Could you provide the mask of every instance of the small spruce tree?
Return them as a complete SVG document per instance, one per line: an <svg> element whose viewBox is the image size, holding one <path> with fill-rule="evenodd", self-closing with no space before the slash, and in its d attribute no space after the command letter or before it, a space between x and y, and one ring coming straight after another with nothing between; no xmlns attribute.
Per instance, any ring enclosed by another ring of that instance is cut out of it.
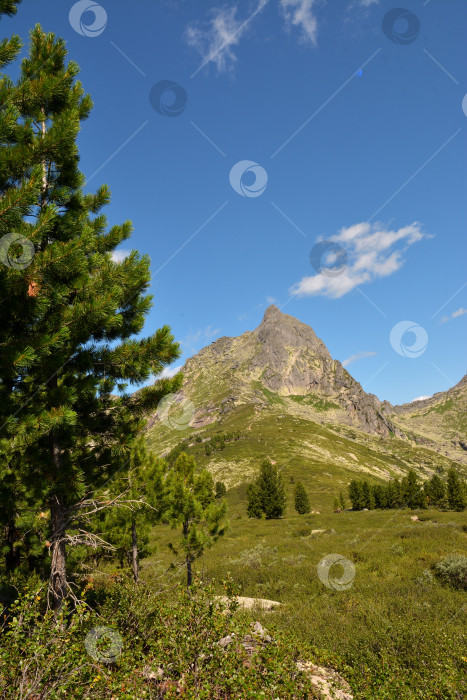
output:
<svg viewBox="0 0 467 700"><path fill-rule="evenodd" d="M217 498L221 498L225 496L227 491L226 486L224 482L218 481L215 485L215 497Z"/></svg>
<svg viewBox="0 0 467 700"><path fill-rule="evenodd" d="M462 511L466 508L467 502L467 498L465 482L460 478L457 471L453 466L448 470L447 481L447 496L449 507L453 510L458 511Z"/></svg>
<svg viewBox="0 0 467 700"><path fill-rule="evenodd" d="M175 554L180 549L184 552L187 575L187 588L192 586L192 570L194 561L203 554L205 549L212 546L226 531L226 525L222 523L226 513L226 502L215 503L214 483L211 474L206 470L197 471L194 458L185 453L181 453L168 473L165 482L165 502L167 509L166 517L174 528L181 526L182 538L179 546L170 545Z"/></svg>
<svg viewBox="0 0 467 700"><path fill-rule="evenodd" d="M297 482L294 491L294 502L295 510L300 514L305 514L310 512L310 505L308 496L307 492L305 488L301 482Z"/></svg>

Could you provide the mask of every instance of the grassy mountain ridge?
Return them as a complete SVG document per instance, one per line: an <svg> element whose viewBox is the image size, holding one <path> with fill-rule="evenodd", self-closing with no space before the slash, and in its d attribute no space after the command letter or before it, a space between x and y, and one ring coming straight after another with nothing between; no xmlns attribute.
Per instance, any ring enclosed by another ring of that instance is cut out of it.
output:
<svg viewBox="0 0 467 700"><path fill-rule="evenodd" d="M195 413L183 430L168 429L155 415L151 417L148 438L149 445L159 454L165 454L182 441L197 459L231 487L241 484L253 474L259 461L267 456L280 463L284 472L297 473L307 482L311 479L326 483L325 472L331 474L331 481L345 485L358 473L385 480L404 473L412 466L424 477L446 469L453 463L462 466L465 451L460 444L447 446L449 439L447 421L461 420L457 396L467 405L465 386L445 399L439 394L422 407L421 402L403 407L394 407L365 392L341 364L332 358L326 347L310 327L272 306L267 310L260 326L235 338L220 338L189 359L183 369L184 381L179 397L191 400ZM225 443L224 449L207 454L206 443L216 434L234 431L242 432L241 440ZM450 401L447 411L440 413L438 408Z"/></svg>

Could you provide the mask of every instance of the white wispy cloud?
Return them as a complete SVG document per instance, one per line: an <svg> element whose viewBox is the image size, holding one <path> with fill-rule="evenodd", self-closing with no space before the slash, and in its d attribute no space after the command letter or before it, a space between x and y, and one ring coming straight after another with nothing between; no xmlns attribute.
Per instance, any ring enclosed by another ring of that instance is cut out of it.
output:
<svg viewBox="0 0 467 700"><path fill-rule="evenodd" d="M281 7L286 21L286 27L289 31L293 27L300 29L300 37L302 41L309 42L316 46L317 40L317 35L318 29L317 20L312 10L313 6L316 4L317 0L280 0Z"/></svg>
<svg viewBox="0 0 467 700"><path fill-rule="evenodd" d="M465 314L467 314L467 309L462 308L461 306L458 310L454 311L451 315L442 317L440 322L442 323L446 323L446 322L451 320L452 319L457 318Z"/></svg>
<svg viewBox="0 0 467 700"><path fill-rule="evenodd" d="M157 379L166 378L172 378L176 374L182 369L182 365L178 365L178 366L164 368L162 372L158 375Z"/></svg>
<svg viewBox="0 0 467 700"><path fill-rule="evenodd" d="M350 364L360 359L376 355L376 351L358 351L358 352L352 355L348 358L343 361L342 364L345 368L346 367Z"/></svg>
<svg viewBox="0 0 467 700"><path fill-rule="evenodd" d="M219 333L221 329L216 329L209 325L203 329L199 329L198 331L188 333L186 337L181 342L185 352L190 353L195 352L202 347L214 339Z"/></svg>
<svg viewBox="0 0 467 700"><path fill-rule="evenodd" d="M324 270L314 275L304 277L290 288L290 293L297 296L321 295L332 298L339 298L353 290L356 286L366 284L378 278L385 277L393 274L400 269L404 262L403 255L407 248L426 237L417 221L410 225L394 230L387 230L382 224L363 222L349 227L344 227L331 240L345 249L348 257L348 264L339 275L332 276Z"/></svg>
<svg viewBox="0 0 467 700"><path fill-rule="evenodd" d="M422 401L431 398L431 395L426 395L424 396L420 396L413 399L412 400L412 404L413 402Z"/></svg>
<svg viewBox="0 0 467 700"><path fill-rule="evenodd" d="M198 22L187 27L185 34L188 45L198 51L202 59L201 67L211 62L215 65L219 73L231 71L237 60L235 49L247 30L250 22L263 8L269 0L258 0L256 7L252 13L245 19L237 19L237 6L225 6L211 9L211 18L205 22Z"/></svg>
<svg viewBox="0 0 467 700"><path fill-rule="evenodd" d="M130 255L131 251L132 250L120 249L112 252L111 257L112 261L116 263L120 263Z"/></svg>

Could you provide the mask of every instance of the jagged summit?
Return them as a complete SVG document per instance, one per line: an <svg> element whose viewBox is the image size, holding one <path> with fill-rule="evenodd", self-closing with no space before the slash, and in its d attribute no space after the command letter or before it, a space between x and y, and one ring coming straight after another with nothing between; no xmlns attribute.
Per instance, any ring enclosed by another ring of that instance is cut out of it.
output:
<svg viewBox="0 0 467 700"><path fill-rule="evenodd" d="M379 441L391 436L422 445L462 462L467 462L467 444L464 409L467 402L467 376L447 392L442 392L426 400L395 407L366 392L337 359L333 359L325 344L307 324L271 305L266 309L261 324L237 337L222 337L207 346L187 361L183 369L184 381L181 394L191 401L195 409L189 425L191 429L229 430L228 425L248 431L257 422L276 422L288 416L293 421L303 421L310 426L310 441L316 433L316 425L322 425L323 429L350 430L364 442L369 439ZM154 416L150 430L157 430L157 420ZM294 442L292 433L287 443L293 449ZM310 450L310 442L307 446L294 449Z"/></svg>

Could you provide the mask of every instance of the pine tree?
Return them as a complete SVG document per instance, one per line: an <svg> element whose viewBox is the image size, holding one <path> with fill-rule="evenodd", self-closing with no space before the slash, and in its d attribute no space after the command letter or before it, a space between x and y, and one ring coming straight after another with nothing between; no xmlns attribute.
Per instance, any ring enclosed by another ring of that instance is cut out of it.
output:
<svg viewBox="0 0 467 700"><path fill-rule="evenodd" d="M467 505L466 483L462 481L458 473L454 467L452 467L448 470L447 481L447 495L449 506L452 510L459 511L463 511Z"/></svg>
<svg viewBox="0 0 467 700"><path fill-rule="evenodd" d="M305 514L310 512L310 505L308 496L307 492L305 488L301 482L297 482L294 491L294 502L295 510L300 514Z"/></svg>
<svg viewBox="0 0 467 700"><path fill-rule="evenodd" d="M365 506L365 501L362 482L354 479L350 482L348 491L353 510L362 510Z"/></svg>
<svg viewBox="0 0 467 700"><path fill-rule="evenodd" d="M248 485L247 490L247 513L250 518L255 518L259 519L262 517L263 513L261 495L258 486L256 482L255 482Z"/></svg>
<svg viewBox="0 0 467 700"><path fill-rule="evenodd" d="M370 510L374 509L375 505L374 496L372 488L368 481L364 480L362 486L364 504L364 507Z"/></svg>
<svg viewBox="0 0 467 700"><path fill-rule="evenodd" d="M264 512L266 519L273 519L282 517L285 510L286 502L285 492L282 477L276 466L272 464L269 460L265 460L261 466L257 484L260 496L262 511Z"/></svg>
<svg viewBox="0 0 467 700"><path fill-rule="evenodd" d="M227 491L226 487L224 482L217 481L215 485L215 494L216 498L221 498L225 496Z"/></svg>
<svg viewBox="0 0 467 700"><path fill-rule="evenodd" d="M139 581L139 562L150 554L149 539L151 526L162 519L166 507L163 480L166 466L163 460L148 452L145 443L141 437L132 447L127 470L112 481L110 489L105 489L101 496L116 502L115 506L105 509L100 515L96 524L96 531L114 549L109 553L112 558L116 557L122 567L126 564L131 568L134 581ZM125 495L125 502L121 502L120 494Z"/></svg>
<svg viewBox="0 0 467 700"><path fill-rule="evenodd" d="M435 507L443 507L446 499L446 489L443 481L438 474L434 474L424 485L424 492L427 498L429 505Z"/></svg>
<svg viewBox="0 0 467 700"><path fill-rule="evenodd" d="M146 293L150 282L149 259L134 251L121 263L112 261L112 251L131 235L130 222L109 229L101 209L111 200L108 186L101 186L95 194L85 194L76 142L81 122L88 117L92 105L76 78L79 69L74 62L66 63L65 43L37 26L32 32L29 56L23 60L17 85L2 81L1 90L7 93L7 128L12 133L5 138L1 164L8 162L7 175L2 174L3 207L0 213L0 233L10 229L27 238L36 251L28 266L0 265L0 292L10 300L0 308L0 415L3 473L14 473L24 486L26 500L49 512L50 588L52 607L58 608L68 593L66 544L96 544L87 528L90 516L105 506L93 497L114 474L126 467L131 447L144 426L144 410L155 407L164 394L176 390L182 378L166 379L131 396L126 391L129 384L138 386L180 355L167 325L146 339L135 340L130 337L140 332L152 301ZM15 520L22 518L15 503ZM111 393L120 390L117 399Z"/></svg>
<svg viewBox="0 0 467 700"><path fill-rule="evenodd" d="M409 507L413 509L420 508L425 506L425 497L417 476L414 470L410 469L407 474L402 480L401 487L405 507Z"/></svg>
<svg viewBox="0 0 467 700"><path fill-rule="evenodd" d="M212 477L206 469L197 473L195 459L182 452L167 475L165 484L166 492L167 519L174 527L181 526L182 536L180 547L184 553L187 573L187 588L192 586L192 568L194 561L202 555L205 549L213 545L226 531L226 527L222 522L226 513L226 502L215 503L214 485ZM178 548L172 545L173 552L177 553Z"/></svg>
<svg viewBox="0 0 467 700"><path fill-rule="evenodd" d="M340 491L339 496L339 503L342 511L344 511L346 508L346 503L344 495L342 491Z"/></svg>

